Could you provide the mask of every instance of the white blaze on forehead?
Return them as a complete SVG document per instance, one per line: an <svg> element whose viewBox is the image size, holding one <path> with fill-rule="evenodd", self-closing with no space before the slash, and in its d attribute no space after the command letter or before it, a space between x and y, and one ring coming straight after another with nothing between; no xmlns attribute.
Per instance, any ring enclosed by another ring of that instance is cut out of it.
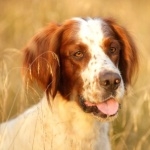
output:
<svg viewBox="0 0 150 150"><path fill-rule="evenodd" d="M91 57L90 61L89 61L87 66L83 71L81 74L83 81L84 85L83 86L84 92L83 90L83 95L86 100L90 100L92 102L100 101L100 97L102 97L101 92L99 81L99 77L101 72L105 70L111 71L116 73L120 74L120 71L118 69L110 59L105 53L102 48L101 46L104 38L103 25L107 25L106 24L103 20L97 19L90 19L84 20L80 18L73 19L79 22L79 34L78 32L79 39L82 43L86 44L90 53ZM121 93L117 96L120 97L121 97L123 92L123 81L118 89L118 92L116 93Z"/></svg>
<svg viewBox="0 0 150 150"><path fill-rule="evenodd" d="M79 22L80 23L80 27L79 36L80 37L82 38L82 42L87 43L91 42L92 43L93 41L96 45L96 43L100 45L104 36L103 32L102 31L102 25L104 22L102 20L98 19L93 19L89 18L85 20L84 20L80 18L76 18L72 19L75 20Z"/></svg>

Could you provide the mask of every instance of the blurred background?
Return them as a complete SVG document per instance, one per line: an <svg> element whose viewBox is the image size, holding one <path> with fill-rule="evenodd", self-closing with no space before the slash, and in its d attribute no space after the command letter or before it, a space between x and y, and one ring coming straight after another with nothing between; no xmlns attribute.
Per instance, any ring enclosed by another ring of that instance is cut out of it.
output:
<svg viewBox="0 0 150 150"><path fill-rule="evenodd" d="M149 80L150 72L150 1L148 0L110 0L73 0L75 1L67 0L23 0L25 1L17 0L0 0L0 122L5 121L16 116L26 108L39 101L42 95L42 93L38 87L34 88L29 85L24 86L21 75L22 59L22 49L33 35L41 28L51 22L56 22L60 23L67 19L80 16L81 17L97 17L114 18L121 25L122 25L128 29L135 41L138 48L140 61L140 68L137 80L133 87L128 90L128 94L124 99L122 103L122 108L117 119L111 123L111 127L110 134L113 150L150 150L150 78Z"/></svg>

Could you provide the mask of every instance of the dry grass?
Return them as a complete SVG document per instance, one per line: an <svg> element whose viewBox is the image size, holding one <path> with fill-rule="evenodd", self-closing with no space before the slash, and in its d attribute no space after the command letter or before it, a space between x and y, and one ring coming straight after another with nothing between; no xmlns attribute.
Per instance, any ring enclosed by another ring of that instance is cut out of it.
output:
<svg viewBox="0 0 150 150"><path fill-rule="evenodd" d="M28 0L24 1L14 0L0 1L0 6L1 10L0 17L0 89L0 120L3 121L23 111L27 107L33 103L36 103L35 99L38 99L42 96L31 87L27 86L27 90L23 87L20 70L21 70L21 49L38 29L47 24L48 22L53 21L60 22L68 18L76 16L98 16L115 18L122 24L129 29L133 36L139 49L140 65L139 77L133 89L129 90L128 96L123 101L123 105L119 117L113 122L110 134L114 150L146 150L150 149L150 99L150 81L149 77L150 71L150 61L149 57L150 53L149 51L150 47L149 41L150 37L150 21L149 16L150 12L149 8L150 2L145 0L142 1L138 0L129 1L131 0L122 1L116 0L117 1L107 0L73 0L75 1L67 0L42 0L44 1L36 0Z"/></svg>

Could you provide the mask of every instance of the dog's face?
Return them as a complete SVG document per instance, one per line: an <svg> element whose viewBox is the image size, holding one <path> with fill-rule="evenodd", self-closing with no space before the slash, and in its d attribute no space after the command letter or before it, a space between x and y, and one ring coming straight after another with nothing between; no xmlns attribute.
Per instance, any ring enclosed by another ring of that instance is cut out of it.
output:
<svg viewBox="0 0 150 150"><path fill-rule="evenodd" d="M101 120L109 120L115 117L119 108L120 99L123 97L126 85L130 84L131 78L137 63L136 49L131 39L125 30L110 20L94 19L88 19L86 20L78 18L74 18L66 22L61 26L51 25L33 38L29 45L25 50L25 55L24 66L29 68L28 74L30 78L34 78L44 87L46 91L54 97L58 90L64 98L69 101L72 100L76 101L83 111L93 115Z"/></svg>

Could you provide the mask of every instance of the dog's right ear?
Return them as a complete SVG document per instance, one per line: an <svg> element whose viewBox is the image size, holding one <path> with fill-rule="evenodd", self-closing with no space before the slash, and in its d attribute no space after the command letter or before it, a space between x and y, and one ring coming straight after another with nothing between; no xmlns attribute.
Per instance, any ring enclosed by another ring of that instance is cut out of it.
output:
<svg viewBox="0 0 150 150"><path fill-rule="evenodd" d="M58 82L59 78L59 73L60 69L59 62L59 51L61 40L61 31L62 33L61 27L55 24L50 24L50 25L43 29L43 30L33 37L24 50L24 54L23 69L23 74L25 75L25 79L29 79L31 81L36 80L46 92L47 93L48 93L54 98L55 94L56 96Z"/></svg>

